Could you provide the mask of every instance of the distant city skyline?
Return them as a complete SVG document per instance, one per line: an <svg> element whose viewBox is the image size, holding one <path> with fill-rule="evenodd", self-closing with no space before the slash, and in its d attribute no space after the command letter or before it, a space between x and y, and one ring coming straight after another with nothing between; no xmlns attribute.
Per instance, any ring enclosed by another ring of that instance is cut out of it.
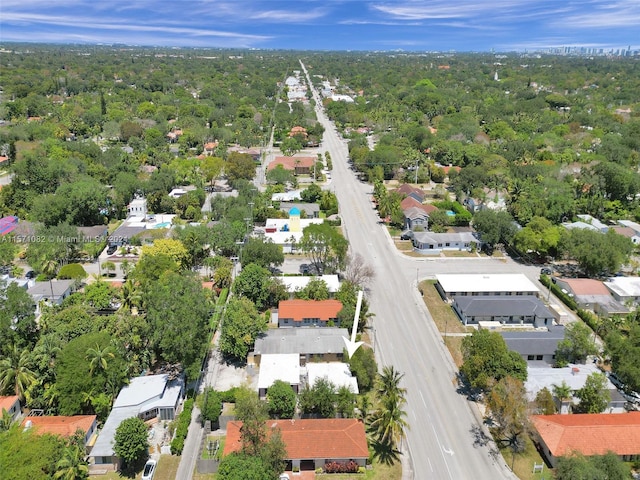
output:
<svg viewBox="0 0 640 480"><path fill-rule="evenodd" d="M579 47L588 52L640 50L640 2L636 0L587 0L581 1L551 0L489 0L299 0L295 2L276 0L210 0L159 2L155 0L2 0L0 7L0 42L21 42L95 44L121 44L147 46L314 50L419 51L537 51L546 49Z"/></svg>

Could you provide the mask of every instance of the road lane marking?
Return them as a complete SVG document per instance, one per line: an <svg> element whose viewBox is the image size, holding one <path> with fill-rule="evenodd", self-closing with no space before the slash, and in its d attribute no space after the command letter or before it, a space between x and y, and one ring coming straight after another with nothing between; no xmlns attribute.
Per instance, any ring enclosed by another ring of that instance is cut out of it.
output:
<svg viewBox="0 0 640 480"><path fill-rule="evenodd" d="M434 471L432 464L432 463L429 457L427 457L427 458L429 465L430 468L433 473Z"/></svg>
<svg viewBox="0 0 640 480"><path fill-rule="evenodd" d="M425 407L426 409L427 405L427 404L425 400L421 391L419 391L420 396Z"/></svg>

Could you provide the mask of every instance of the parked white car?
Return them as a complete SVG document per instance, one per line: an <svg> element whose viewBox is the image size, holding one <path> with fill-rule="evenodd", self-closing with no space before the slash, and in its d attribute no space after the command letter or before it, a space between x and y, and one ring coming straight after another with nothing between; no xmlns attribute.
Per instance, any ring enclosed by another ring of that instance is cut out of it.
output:
<svg viewBox="0 0 640 480"><path fill-rule="evenodd" d="M156 468L156 461L152 459L151 459L146 462L146 463L144 467L141 479L144 480L152 480L154 476Z"/></svg>

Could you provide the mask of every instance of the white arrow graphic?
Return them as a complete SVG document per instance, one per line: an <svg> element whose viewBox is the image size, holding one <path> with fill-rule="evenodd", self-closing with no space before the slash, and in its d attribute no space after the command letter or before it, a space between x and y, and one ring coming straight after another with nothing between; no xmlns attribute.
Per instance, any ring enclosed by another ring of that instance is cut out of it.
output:
<svg viewBox="0 0 640 480"><path fill-rule="evenodd" d="M454 455L454 451L452 450L450 450L443 446L442 448L444 452L452 456Z"/></svg>
<svg viewBox="0 0 640 480"><path fill-rule="evenodd" d="M362 341L356 343L356 338L358 323L361 307L363 295L363 291L361 289L358 293L356 308L353 324L351 336L350 340L343 336L345 342L349 358L351 358L355 352L363 343Z"/></svg>

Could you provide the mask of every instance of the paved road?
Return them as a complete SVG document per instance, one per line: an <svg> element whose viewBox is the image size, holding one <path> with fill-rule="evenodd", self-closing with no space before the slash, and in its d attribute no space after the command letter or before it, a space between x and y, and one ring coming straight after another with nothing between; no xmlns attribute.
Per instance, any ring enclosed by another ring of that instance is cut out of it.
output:
<svg viewBox="0 0 640 480"><path fill-rule="evenodd" d="M410 429L407 433L407 441L413 466L413 479L468 479L491 480L503 478L515 478L506 468L500 457L496 458L491 455L491 442L478 445L474 433L478 427L479 416L474 406L456 392L455 369L416 288L417 277L424 277L443 271L483 272L491 264L491 271L512 271L514 265L504 261L477 259L460 261L436 260L419 262L397 254L384 227L377 223L378 219L371 202L371 186L358 181L348 167L346 144L337 134L323 112L318 110L318 117L325 127L323 146L330 152L333 162L333 189L338 197L343 225L352 250L365 256L377 273L370 290L369 299L374 318L376 354L383 365L392 365L405 374L404 385L408 391L406 408Z"/></svg>

